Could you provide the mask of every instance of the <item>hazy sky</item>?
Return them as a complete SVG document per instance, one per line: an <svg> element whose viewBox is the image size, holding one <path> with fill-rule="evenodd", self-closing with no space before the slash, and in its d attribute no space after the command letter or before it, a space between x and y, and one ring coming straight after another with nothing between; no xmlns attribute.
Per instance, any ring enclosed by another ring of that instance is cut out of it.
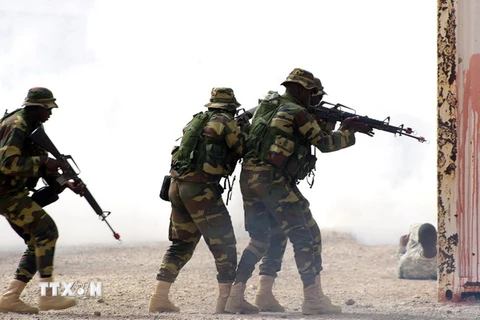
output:
<svg viewBox="0 0 480 320"><path fill-rule="evenodd" d="M345 104L356 109L358 114L380 119L390 116L392 125L406 124L430 140L431 144L422 144L413 139L377 131L375 138L357 134L357 144L348 149L328 154L317 153L318 158L315 184L311 190L304 181L300 186L320 227L352 231L365 243L392 244L415 222L430 222L436 225L436 30L437 2L408 0L401 2L379 0L243 1L92 1L0 0L0 107L11 111L20 106L30 86L45 86L53 91L59 106L45 126L46 131L61 152L72 155L81 170L81 176L102 208L113 212L108 220L126 243L166 240L170 206L158 197L163 176L168 173L171 148L194 113L205 110L213 86L231 86L243 108L251 108L270 90L284 91L280 84L294 67L306 68L321 79L327 92L326 101ZM55 219L60 232L59 246L87 243L116 243L107 226L98 219L86 201L66 190L58 202L45 208ZM233 196L229 207L238 235L243 236L243 209L238 182L239 166ZM22 241L10 228L6 220L0 220L0 249L23 247Z"/></svg>

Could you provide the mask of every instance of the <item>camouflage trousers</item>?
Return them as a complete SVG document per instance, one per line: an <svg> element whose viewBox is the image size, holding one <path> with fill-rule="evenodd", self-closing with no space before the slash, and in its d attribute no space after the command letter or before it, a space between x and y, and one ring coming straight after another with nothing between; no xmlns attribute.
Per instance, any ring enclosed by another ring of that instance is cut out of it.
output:
<svg viewBox="0 0 480 320"><path fill-rule="evenodd" d="M202 235L214 258L217 271L217 282L230 282L235 279L237 263L236 240L230 216L222 198L219 185L187 182L172 180L169 191L169 197L172 208L169 232L169 239L172 243L165 254L159 271L157 275L157 280L174 282L180 271L191 258Z"/></svg>
<svg viewBox="0 0 480 320"><path fill-rule="evenodd" d="M28 195L28 189L17 193L4 196L0 196L0 212L7 220L13 229L24 241L27 247L20 261L15 274L15 279L28 283L38 270L41 278L51 277L53 271L53 266L55 247L56 242L58 238L58 231L54 221L36 202L32 201Z"/></svg>
<svg viewBox="0 0 480 320"><path fill-rule="evenodd" d="M236 282L246 282L251 276L256 264L266 254L271 238L271 226L278 226L293 245L295 260L299 274L305 287L315 283L315 278L318 273L314 260L315 251L313 238L304 216L302 200L298 195L299 191L293 188L288 178L279 172L273 170L269 167L247 167L243 166L240 178L240 186L244 203L245 219L245 226L250 236L250 241L243 253L237 269ZM285 246L282 247L277 255L283 256Z"/></svg>
<svg viewBox="0 0 480 320"><path fill-rule="evenodd" d="M287 243L287 238L279 225L274 222L271 226L271 232L269 242L269 246L263 258L259 268L259 275L266 275L276 277L281 268L283 257ZM295 183L292 183L291 186L296 196L300 199L300 203L303 215L313 240L314 256L314 264L318 275L322 269L322 260L321 256L322 250L322 242L321 233L318 225L313 217L309 207L309 201L303 196Z"/></svg>

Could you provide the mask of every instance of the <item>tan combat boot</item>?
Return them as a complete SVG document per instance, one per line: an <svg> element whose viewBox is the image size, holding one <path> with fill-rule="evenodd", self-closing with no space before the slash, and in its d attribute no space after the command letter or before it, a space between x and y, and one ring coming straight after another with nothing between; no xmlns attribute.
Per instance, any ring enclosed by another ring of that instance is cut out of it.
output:
<svg viewBox="0 0 480 320"><path fill-rule="evenodd" d="M46 288L46 296L40 296L39 301L39 308L41 311L54 310L61 310L69 308L75 306L77 303L75 299L68 297L61 296L59 292L59 295L55 296L52 295L52 288ZM53 282L53 278L40 278L39 282Z"/></svg>
<svg viewBox="0 0 480 320"><path fill-rule="evenodd" d="M337 305L335 305L331 302L330 298L323 293L321 283L321 278L319 274L315 279L316 283L318 283L319 295L319 297L322 302L325 313L332 314L341 313L342 311L341 307Z"/></svg>
<svg viewBox="0 0 480 320"><path fill-rule="evenodd" d="M239 282L233 285L231 289L229 297L228 297L225 309L225 312L237 314L235 313L248 314L254 314L259 313L259 309L245 300L244 295L246 287L246 283Z"/></svg>
<svg viewBox="0 0 480 320"><path fill-rule="evenodd" d="M259 287L255 299L255 305L258 306L260 311L279 312L284 312L285 308L277 301L272 292L273 288L274 281L275 277L264 275L259 276Z"/></svg>
<svg viewBox="0 0 480 320"><path fill-rule="evenodd" d="M341 307L332 304L329 298L325 296L321 288L320 276L315 277L315 283L311 285L304 289L304 301L302 305L302 313L308 315L322 314L326 314L341 313Z"/></svg>
<svg viewBox="0 0 480 320"><path fill-rule="evenodd" d="M149 312L180 312L180 308L176 306L169 300L168 296L172 283L164 281L157 281L156 287L154 292L150 300L149 308Z"/></svg>
<svg viewBox="0 0 480 320"><path fill-rule="evenodd" d="M26 287L26 283L19 280L12 280L9 285L7 289L4 293L0 298L0 312L10 312L31 314L40 312L37 307L32 307L25 303L20 299L20 295Z"/></svg>
<svg viewBox="0 0 480 320"><path fill-rule="evenodd" d="M225 309L226 303L230 293L232 285L232 282L228 282L226 283L218 283L218 290L219 288L218 295L216 305L215 313L225 313Z"/></svg>

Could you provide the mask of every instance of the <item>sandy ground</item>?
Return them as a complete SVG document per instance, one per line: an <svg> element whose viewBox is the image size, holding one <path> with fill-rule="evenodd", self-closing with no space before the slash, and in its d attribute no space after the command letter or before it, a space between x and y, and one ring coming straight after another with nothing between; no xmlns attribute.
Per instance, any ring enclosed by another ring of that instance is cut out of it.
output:
<svg viewBox="0 0 480 320"><path fill-rule="evenodd" d="M480 319L480 308L477 302L450 303L446 304L437 302L437 281L398 280L395 274L396 259L394 246L370 246L360 245L348 234L329 231L324 233L324 269L322 276L324 290L335 303L342 305L343 313L338 315L305 316L301 312L302 293L301 284L294 262L292 247L288 246L283 268L276 282L275 291L277 298L288 310L284 313L262 313L255 315L213 315L217 287L212 256L202 241L192 259L182 271L172 289L171 298L181 309L180 314L149 314L147 308L150 295L154 287L156 274L162 256L168 246L168 242L140 245L85 246L58 249L56 260L56 279L62 281L102 282L103 297L78 297L78 305L67 310L42 312L37 315L0 314L0 319L195 319L359 319L366 320L393 319ZM1 285L2 291L11 277L21 252L0 252ZM40 291L36 281L32 281L24 292L23 299L29 303L35 304ZM247 298L253 302L258 277L256 273L248 283ZM238 246L239 256L246 244L246 240L240 240ZM349 298L355 303L347 305Z"/></svg>

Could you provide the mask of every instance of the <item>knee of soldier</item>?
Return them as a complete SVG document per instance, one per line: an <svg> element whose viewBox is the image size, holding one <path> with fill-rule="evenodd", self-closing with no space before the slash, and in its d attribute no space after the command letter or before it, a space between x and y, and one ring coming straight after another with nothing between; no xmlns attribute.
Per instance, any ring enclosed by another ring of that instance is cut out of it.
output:
<svg viewBox="0 0 480 320"><path fill-rule="evenodd" d="M314 241L310 234L306 228L294 228L288 231L287 235L294 248L312 248L312 251L314 246Z"/></svg>
<svg viewBox="0 0 480 320"><path fill-rule="evenodd" d="M267 250L269 245L267 241L261 241L253 239L252 238L246 248L246 250L247 250L253 253L257 258L257 260L259 260L263 257Z"/></svg>
<svg viewBox="0 0 480 320"><path fill-rule="evenodd" d="M256 241L267 242L270 236L271 231L270 230L270 224L267 220L267 222L263 221L254 221L256 222L245 223L246 229L249 234L250 238L256 240Z"/></svg>
<svg viewBox="0 0 480 320"><path fill-rule="evenodd" d="M169 249L168 248L169 253L177 254L182 253L190 252L194 250L196 246L197 242L190 242L179 240L173 240L173 241Z"/></svg>
<svg viewBox="0 0 480 320"><path fill-rule="evenodd" d="M270 243L272 243L280 245L286 245L287 242L287 238L283 231L280 233L275 233L271 235L270 239Z"/></svg>
<svg viewBox="0 0 480 320"><path fill-rule="evenodd" d="M51 218L48 222L44 221L38 226L34 232L35 239L37 244L42 244L48 242L56 241L58 239L59 235L57 227L55 223Z"/></svg>

